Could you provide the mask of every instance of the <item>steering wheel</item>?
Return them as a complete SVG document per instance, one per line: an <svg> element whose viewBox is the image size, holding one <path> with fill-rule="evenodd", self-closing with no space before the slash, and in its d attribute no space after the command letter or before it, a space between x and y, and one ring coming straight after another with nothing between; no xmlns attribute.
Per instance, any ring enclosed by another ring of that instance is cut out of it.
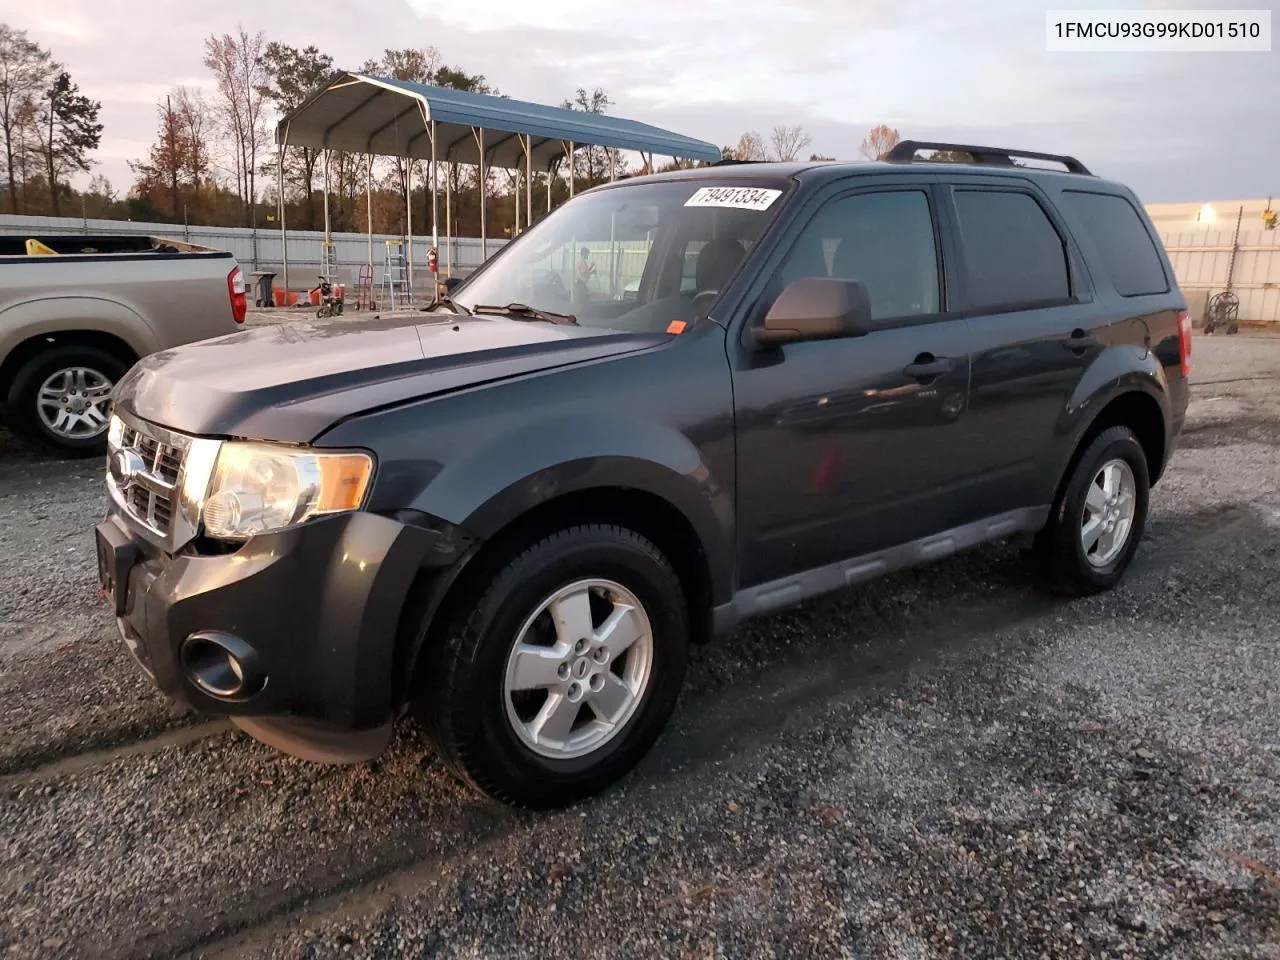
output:
<svg viewBox="0 0 1280 960"><path fill-rule="evenodd" d="M719 289L702 290L695 294L693 298L693 306L700 315L704 310L709 309L710 305L719 294Z"/></svg>
<svg viewBox="0 0 1280 960"><path fill-rule="evenodd" d="M545 290L549 291L550 295L566 302L570 299L570 294L562 278L558 272L551 270L546 270L541 272L537 285L539 291ZM538 299L542 299L540 294Z"/></svg>

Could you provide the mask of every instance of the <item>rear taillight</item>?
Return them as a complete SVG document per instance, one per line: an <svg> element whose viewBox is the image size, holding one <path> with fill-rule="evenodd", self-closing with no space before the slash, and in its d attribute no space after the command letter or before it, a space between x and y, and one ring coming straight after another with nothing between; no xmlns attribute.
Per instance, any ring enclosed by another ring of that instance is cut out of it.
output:
<svg viewBox="0 0 1280 960"><path fill-rule="evenodd" d="M233 319L237 323L243 323L246 317L247 309L247 301L246 286L242 270L238 265L227 275L227 283Z"/></svg>
<svg viewBox="0 0 1280 960"><path fill-rule="evenodd" d="M1179 311L1177 318L1179 353L1181 373L1184 377L1189 376L1191 368L1192 332L1191 318L1186 310Z"/></svg>

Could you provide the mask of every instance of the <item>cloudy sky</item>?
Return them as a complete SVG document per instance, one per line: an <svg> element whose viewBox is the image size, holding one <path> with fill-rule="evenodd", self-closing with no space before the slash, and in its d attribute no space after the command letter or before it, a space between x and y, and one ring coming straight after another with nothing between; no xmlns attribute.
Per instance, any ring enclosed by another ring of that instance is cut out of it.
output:
<svg viewBox="0 0 1280 960"><path fill-rule="evenodd" d="M1098 173L1126 181L1148 202L1256 197L1280 192L1280 124L1276 121L1280 78L1280 52L1232 54L1046 53L1045 6L1029 0L770 0L650 0L622 3L617 0L377 0L0 0L0 17L52 50L88 94L102 101L105 131L98 167L121 190L131 182L127 161L144 157L156 129L155 101L176 84L208 85L200 54L204 37L234 29L237 23L297 46L315 43L349 69L389 47L435 45L447 60L484 75L505 93L523 99L557 103L580 86L603 86L616 103L612 112L724 144L750 128L765 133L776 123L800 123L813 135L813 151L853 160L868 128L885 121L907 137L993 144L1075 154ZM1056 1L1057 8L1275 8L1277 0Z"/></svg>

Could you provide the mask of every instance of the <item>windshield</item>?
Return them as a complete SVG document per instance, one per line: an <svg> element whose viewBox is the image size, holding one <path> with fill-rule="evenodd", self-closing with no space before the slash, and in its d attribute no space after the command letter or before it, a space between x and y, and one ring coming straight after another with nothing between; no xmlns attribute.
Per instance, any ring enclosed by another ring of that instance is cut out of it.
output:
<svg viewBox="0 0 1280 960"><path fill-rule="evenodd" d="M451 299L470 310L520 304L542 312L573 316L579 325L633 332L663 332L675 321L694 322L706 314L784 202L788 180L729 180L691 179L624 185L582 195L555 211L498 254L480 274L457 289Z"/></svg>

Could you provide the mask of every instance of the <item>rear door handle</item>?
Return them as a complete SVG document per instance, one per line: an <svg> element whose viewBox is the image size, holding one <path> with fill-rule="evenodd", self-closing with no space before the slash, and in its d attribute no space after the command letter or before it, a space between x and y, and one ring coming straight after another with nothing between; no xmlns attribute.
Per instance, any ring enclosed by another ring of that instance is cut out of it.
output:
<svg viewBox="0 0 1280 960"><path fill-rule="evenodd" d="M926 353L918 356L914 362L910 364L904 369L904 373L908 376L919 380L930 379L949 372L953 367L953 362L951 358L936 358L931 354Z"/></svg>
<svg viewBox="0 0 1280 960"><path fill-rule="evenodd" d="M1098 342L1097 338L1081 329L1076 329L1071 334L1063 343L1066 348L1074 351L1085 350L1097 346Z"/></svg>

